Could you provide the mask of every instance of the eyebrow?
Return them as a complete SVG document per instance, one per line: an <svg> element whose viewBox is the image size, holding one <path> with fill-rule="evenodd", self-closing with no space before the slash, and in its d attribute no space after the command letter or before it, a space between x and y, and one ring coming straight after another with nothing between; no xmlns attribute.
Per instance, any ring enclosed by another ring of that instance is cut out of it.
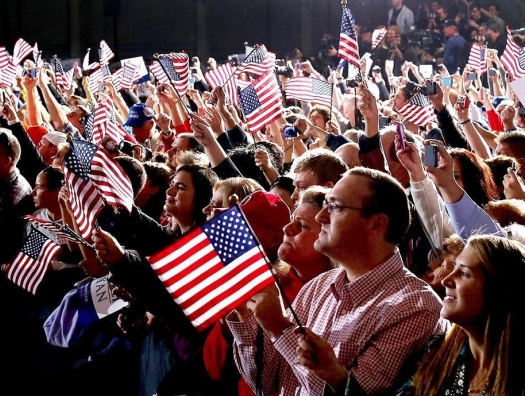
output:
<svg viewBox="0 0 525 396"><path fill-rule="evenodd" d="M300 220L308 222L311 220L305 218L305 217L295 215L291 218L295 221Z"/></svg>

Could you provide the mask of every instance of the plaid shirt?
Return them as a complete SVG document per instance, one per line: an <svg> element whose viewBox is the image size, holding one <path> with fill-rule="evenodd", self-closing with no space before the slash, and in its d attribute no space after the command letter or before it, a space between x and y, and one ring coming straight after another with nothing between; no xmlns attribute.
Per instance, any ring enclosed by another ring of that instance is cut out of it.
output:
<svg viewBox="0 0 525 396"><path fill-rule="evenodd" d="M34 210L34 202L31 194L32 189L29 183L20 173L18 169L14 169L4 180L0 181L0 224L4 231L1 238L0 263L5 263L10 262L21 248L24 230L24 224L23 215L32 213Z"/></svg>
<svg viewBox="0 0 525 396"><path fill-rule="evenodd" d="M349 284L344 269L340 268L321 274L303 287L292 305L301 323L329 342L339 360L350 372L352 376L368 394L379 394L392 387L404 363L422 348L433 333L446 331L449 323L440 317L441 301L428 285L405 268L398 251L388 260ZM325 383L296 362L297 336L289 329L274 342L265 334L264 347L263 388L264 394L299 395L323 395ZM235 338L234 347L235 359L241 373L251 387L255 390L255 343L258 324L253 315L243 322L237 322L231 313L226 319Z"/></svg>
<svg viewBox="0 0 525 396"><path fill-rule="evenodd" d="M32 194L32 188L29 183L20 173L18 169L14 169L6 179L0 182L0 209L5 210L13 210L22 202L25 197Z"/></svg>

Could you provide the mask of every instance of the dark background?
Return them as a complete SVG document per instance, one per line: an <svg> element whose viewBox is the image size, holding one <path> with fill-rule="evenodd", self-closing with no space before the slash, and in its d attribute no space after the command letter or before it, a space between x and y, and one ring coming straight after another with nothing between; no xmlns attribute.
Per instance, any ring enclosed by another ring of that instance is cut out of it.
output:
<svg viewBox="0 0 525 396"><path fill-rule="evenodd" d="M89 47L96 49L101 39L105 39L119 59L143 55L147 60L155 53L186 51L190 56L198 55L203 61L213 55L220 63L230 54L244 52L244 42L251 44L262 43L280 58L299 47L305 55L315 54L320 50L322 33L330 33L337 39L339 34L341 13L340 1L334 0L113 0L2 0L0 7L0 46L5 46L10 53L15 41L22 36L30 45L37 41L45 59L55 54L60 58L82 58ZM389 0L348 0L348 6L354 14L357 24L372 28L386 23ZM504 0L499 2L502 8L501 16L512 29L525 26L525 0ZM405 4L415 12L420 4L431 3L412 0L405 0ZM490 1L481 0L481 5L487 5ZM91 53L96 58L96 50Z"/></svg>

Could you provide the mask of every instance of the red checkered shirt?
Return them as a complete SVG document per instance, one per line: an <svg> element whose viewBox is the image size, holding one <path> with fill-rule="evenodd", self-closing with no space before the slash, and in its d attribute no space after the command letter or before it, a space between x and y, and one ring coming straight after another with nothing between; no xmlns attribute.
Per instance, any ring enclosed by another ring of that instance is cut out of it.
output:
<svg viewBox="0 0 525 396"><path fill-rule="evenodd" d="M309 328L329 342L339 360L368 394L379 394L391 387L405 362L424 346L433 333L446 331L450 323L440 317L441 300L431 287L405 268L398 251L385 262L352 282L348 282L344 269L340 268L321 274L303 287L292 305L302 325ZM262 380L264 394L297 395L322 395L325 383L296 362L297 336L289 329L274 342L265 333ZM237 322L234 313L227 316L227 322L235 338L234 347L235 360L242 375L251 387L255 389L256 368L255 359L256 332L258 324L253 315L243 322ZM292 315L288 312L290 320L294 321Z"/></svg>

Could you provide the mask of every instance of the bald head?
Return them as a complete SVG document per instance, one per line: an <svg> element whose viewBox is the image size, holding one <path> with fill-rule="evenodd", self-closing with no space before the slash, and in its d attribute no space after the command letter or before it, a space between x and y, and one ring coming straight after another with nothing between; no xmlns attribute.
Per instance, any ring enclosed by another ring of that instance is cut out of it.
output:
<svg viewBox="0 0 525 396"><path fill-rule="evenodd" d="M335 154L339 155L348 166L350 168L362 165L361 164L358 156L359 152L359 145L353 141L348 143L344 144L339 147L335 150Z"/></svg>

